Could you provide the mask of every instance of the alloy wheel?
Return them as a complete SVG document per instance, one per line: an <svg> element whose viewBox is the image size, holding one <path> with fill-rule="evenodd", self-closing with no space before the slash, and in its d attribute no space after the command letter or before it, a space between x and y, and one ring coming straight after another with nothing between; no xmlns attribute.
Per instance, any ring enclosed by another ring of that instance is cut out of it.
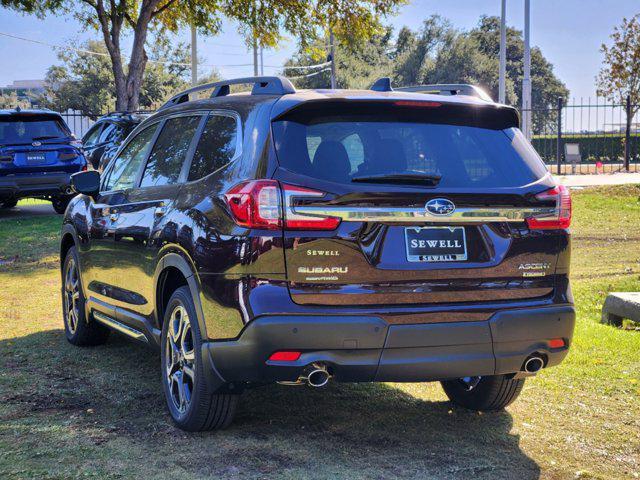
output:
<svg viewBox="0 0 640 480"><path fill-rule="evenodd" d="M71 258L68 263L65 275L65 282L64 287L65 293L64 297L65 301L65 318L68 330L73 336L76 332L78 327L79 317L79 310L80 288L77 265L74 258Z"/></svg>
<svg viewBox="0 0 640 480"><path fill-rule="evenodd" d="M180 414L184 414L191 403L195 380L195 368L194 364L195 358L193 335L188 314L184 306L178 305L172 311L169 321L165 351L165 378L168 384L171 400L175 408Z"/></svg>

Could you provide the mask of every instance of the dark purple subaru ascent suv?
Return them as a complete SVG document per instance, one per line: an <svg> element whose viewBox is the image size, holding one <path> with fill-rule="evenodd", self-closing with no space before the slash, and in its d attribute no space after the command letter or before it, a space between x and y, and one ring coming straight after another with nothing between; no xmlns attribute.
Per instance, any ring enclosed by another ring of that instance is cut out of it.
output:
<svg viewBox="0 0 640 480"><path fill-rule="evenodd" d="M491 101L465 85L394 90L384 78L368 90L296 90L285 77L253 77L204 85L178 94L131 133L102 174L93 170L73 175L72 183L77 193L66 212L61 234L62 295L66 336L74 346L103 344L111 330L160 348L162 384L170 415L180 428L191 431L223 428L232 421L239 396L246 388L272 382L320 387L330 382L440 382L452 402L475 410L503 409L519 395L526 377L562 362L571 343L575 316L569 278L571 201L567 189L557 185L520 129L517 110ZM250 92L230 93L238 84L251 84ZM207 88L213 91L208 98L190 99Z"/></svg>

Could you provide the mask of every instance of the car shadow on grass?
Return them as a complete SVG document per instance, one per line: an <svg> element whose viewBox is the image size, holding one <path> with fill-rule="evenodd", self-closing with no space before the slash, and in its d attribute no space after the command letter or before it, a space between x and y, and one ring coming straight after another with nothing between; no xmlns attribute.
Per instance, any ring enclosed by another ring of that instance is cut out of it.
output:
<svg viewBox="0 0 640 480"><path fill-rule="evenodd" d="M28 432L21 439L36 445L30 454L38 453L39 444L56 445L56 455L63 457L80 442L85 453L75 471L82 472L86 461L97 472L115 456L119 456L123 474L139 471L150 477L172 474L199 477L260 478L269 477L306 478L539 478L540 467L519 448L519 436L511 433L513 421L508 411L481 414L452 406L435 386L384 384L333 384L323 389L272 385L247 390L241 399L236 420L230 428L221 432L190 434L176 430L168 417L161 392L158 353L113 334L106 345L92 348L78 348L67 344L62 330L49 330L17 338L0 341L0 368L6 373L0 377L0 423L5 422L8 430ZM141 448L152 455L144 467L123 453L132 448ZM45 425L51 428L30 431L24 425ZM32 459L12 458L13 463Z"/></svg>

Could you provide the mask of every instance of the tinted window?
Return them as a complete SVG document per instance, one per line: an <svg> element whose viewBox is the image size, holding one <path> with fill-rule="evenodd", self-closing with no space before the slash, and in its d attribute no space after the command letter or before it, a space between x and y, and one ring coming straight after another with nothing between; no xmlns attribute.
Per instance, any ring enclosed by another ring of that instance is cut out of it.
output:
<svg viewBox="0 0 640 480"><path fill-rule="evenodd" d="M107 123L103 129L98 139L97 143L103 143L111 141L115 136L118 130L117 126L112 123Z"/></svg>
<svg viewBox="0 0 640 480"><path fill-rule="evenodd" d="M84 146L91 146L96 143L98 137L101 131L103 125L102 123L96 124L87 132L82 140Z"/></svg>
<svg viewBox="0 0 640 480"><path fill-rule="evenodd" d="M200 116L170 118L165 124L154 146L146 166L140 187L156 186L177 183L181 170L195 132L201 120Z"/></svg>
<svg viewBox="0 0 640 480"><path fill-rule="evenodd" d="M69 131L61 120L57 119L34 116L18 115L0 117L0 144L12 144L31 143L35 140L45 140L68 137Z"/></svg>
<svg viewBox="0 0 640 480"><path fill-rule="evenodd" d="M440 187L466 187L470 186L499 187L521 186L535 181L546 174L546 169L534 150L523 148L527 143L518 129L496 130L469 126L396 120L388 121L351 119L347 117L337 118L333 116L325 120L317 119L309 124L286 121L274 122L274 132L279 162L288 170L333 182L348 183L355 177L392 174L424 174L441 176Z"/></svg>
<svg viewBox="0 0 640 480"><path fill-rule="evenodd" d="M158 125L152 125L138 133L127 145L123 150L118 157L113 160L113 166L110 170L103 190L122 190L134 187L138 173L145 159L148 148Z"/></svg>
<svg viewBox="0 0 640 480"><path fill-rule="evenodd" d="M189 181L196 180L205 176L217 170L231 161L235 155L236 151L237 137L237 121L234 117L223 115L212 115L207 121L201 137L198 143L190 168L188 178Z"/></svg>

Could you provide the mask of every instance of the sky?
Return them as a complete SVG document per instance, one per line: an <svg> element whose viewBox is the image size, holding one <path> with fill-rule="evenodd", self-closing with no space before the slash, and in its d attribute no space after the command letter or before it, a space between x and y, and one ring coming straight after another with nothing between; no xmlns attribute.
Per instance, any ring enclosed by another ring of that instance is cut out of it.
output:
<svg viewBox="0 0 640 480"><path fill-rule="evenodd" d="M602 56L599 50L601 44L608 41L614 26L620 24L623 17L630 17L640 12L640 2L632 0L531 0L531 45L540 47L544 55L554 66L557 75L567 86L575 99L595 96L594 78L601 67ZM415 0L400 8L398 15L386 19L386 23L393 25L396 32L404 25L417 30L424 19L433 14L438 14L448 19L458 28L469 29L476 26L481 15L500 15L500 0L458 0L454 1L430 0ZM24 16L9 10L0 8L0 32L57 45L77 45L84 40L101 38L97 32L83 30L82 26L72 18L49 16L42 20L32 16ZM16 80L44 78L47 68L58 62L55 51L46 46L0 36L0 86L5 86ZM199 37L198 54L204 64L218 66L218 70L226 78L252 75L252 54L246 47L233 22L225 21L221 33L214 37ZM264 50L265 74L275 73L295 48L295 39L288 39L276 50ZM524 23L524 0L507 0L507 24L522 30ZM189 42L189 34L186 30L177 36L176 41ZM211 68L201 66L200 73L205 75ZM247 64L249 66L227 66Z"/></svg>

